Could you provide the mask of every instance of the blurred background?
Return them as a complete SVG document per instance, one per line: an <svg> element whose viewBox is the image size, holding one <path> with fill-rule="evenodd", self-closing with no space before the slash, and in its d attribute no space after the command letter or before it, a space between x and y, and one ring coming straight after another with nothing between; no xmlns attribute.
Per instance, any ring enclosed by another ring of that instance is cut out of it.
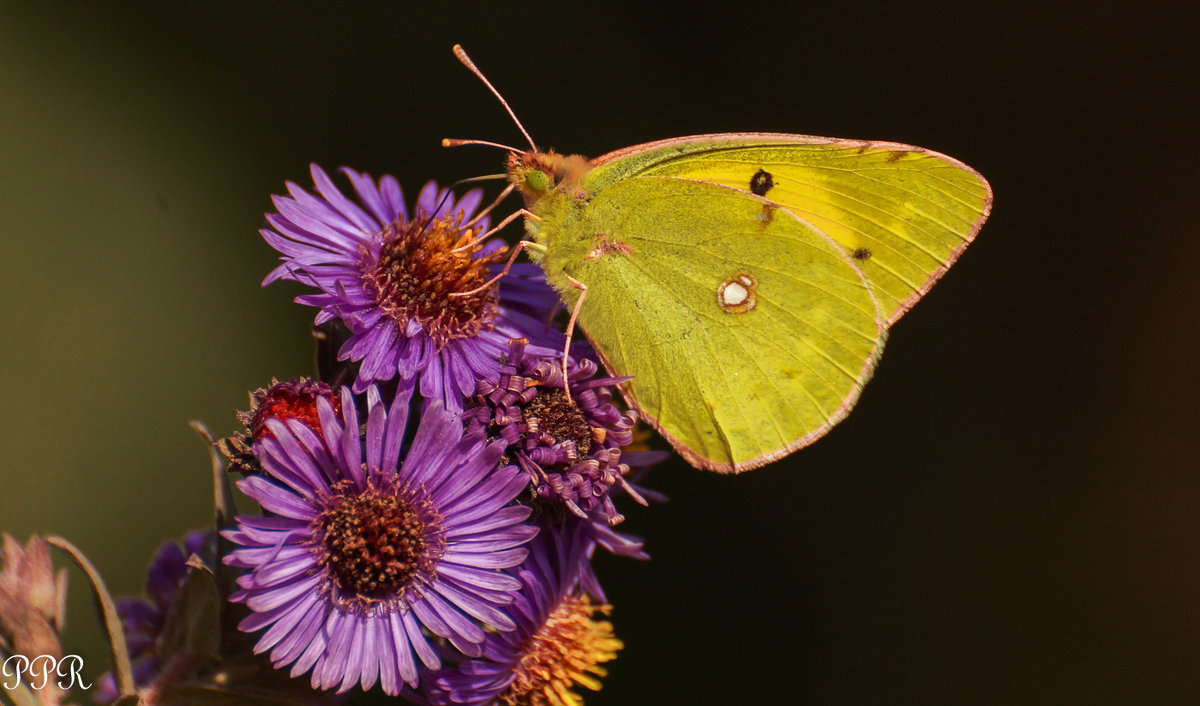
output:
<svg viewBox="0 0 1200 706"><path fill-rule="evenodd" d="M599 568L625 648L593 704L698 703L1142 704L1195 703L1200 696L1200 386L1194 363L1200 356L1200 157L1198 16L1186 3L1065 2L1055 3L695 3L611 11L595 6L365 2L312 7L283 3L0 4L0 467L0 529L67 535L95 561L116 593L140 592L147 561L159 542L210 521L208 458L187 420L204 419L219 436L231 432L250 388L312 371L311 310L289 302L300 288L258 286L277 258L255 232L287 179L309 186L308 163L395 174L412 194L429 177L445 181L499 171L503 155L484 148L441 149L443 136L521 142L495 101L449 52L460 41L505 95L540 144L592 156L644 141L703 132L776 131L908 142L948 153L979 169L995 188L995 213L959 264L892 332L886 356L854 413L825 439L777 464L732 479L665 463L649 482L672 497L670 505L631 510L625 529L645 536L654 561L602 560ZM67 642L95 674L107 664L85 584L73 573Z"/></svg>

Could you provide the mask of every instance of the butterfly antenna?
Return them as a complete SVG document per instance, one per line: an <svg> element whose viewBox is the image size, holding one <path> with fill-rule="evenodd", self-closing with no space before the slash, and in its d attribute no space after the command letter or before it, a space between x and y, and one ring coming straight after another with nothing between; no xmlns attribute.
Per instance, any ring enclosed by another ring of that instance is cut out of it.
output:
<svg viewBox="0 0 1200 706"><path fill-rule="evenodd" d="M509 146L494 142L482 140L470 139L444 138L442 141L442 147L458 147L468 145L479 145L499 148L510 152L519 154L522 150Z"/></svg>
<svg viewBox="0 0 1200 706"><path fill-rule="evenodd" d="M534 152L539 151L531 137L503 97L498 91L476 66L464 50L461 45L457 44L452 48L455 55L463 65L480 79L499 101L526 139Z"/></svg>

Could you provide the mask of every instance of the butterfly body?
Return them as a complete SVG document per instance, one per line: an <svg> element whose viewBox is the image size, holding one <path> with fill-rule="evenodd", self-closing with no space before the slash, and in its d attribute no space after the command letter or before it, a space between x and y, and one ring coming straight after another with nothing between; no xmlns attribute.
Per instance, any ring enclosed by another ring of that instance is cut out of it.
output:
<svg viewBox="0 0 1200 706"><path fill-rule="evenodd" d="M741 133L677 138L619 150L594 160L534 151L512 155L507 173L526 198L528 236L542 248L531 253L570 308L587 288L578 321L612 374L634 378L621 386L626 399L695 466L733 473L764 465L819 438L848 413L876 365L889 327L938 279L972 239L990 210L991 190L979 174L949 157L906 145L766 133Z"/></svg>

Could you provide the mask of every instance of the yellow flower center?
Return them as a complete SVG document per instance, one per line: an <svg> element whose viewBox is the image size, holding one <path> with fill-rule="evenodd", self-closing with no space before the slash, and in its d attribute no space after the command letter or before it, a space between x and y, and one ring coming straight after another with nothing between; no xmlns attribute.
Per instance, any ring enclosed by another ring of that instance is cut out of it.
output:
<svg viewBox="0 0 1200 706"><path fill-rule="evenodd" d="M516 666L514 679L507 689L497 697L497 702L511 706L580 706L583 702L581 697L570 689L578 685L597 692L601 686L600 677L607 676L607 671L601 664L616 658L617 651L623 647L622 642L614 637L612 623L594 619L596 613L609 614L612 606L595 604L585 595L566 598L553 612L542 627L529 639L524 655Z"/></svg>

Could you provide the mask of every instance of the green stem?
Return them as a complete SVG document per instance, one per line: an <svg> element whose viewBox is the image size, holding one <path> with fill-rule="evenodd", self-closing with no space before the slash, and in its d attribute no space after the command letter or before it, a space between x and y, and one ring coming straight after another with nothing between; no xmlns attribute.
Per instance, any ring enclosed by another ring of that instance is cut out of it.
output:
<svg viewBox="0 0 1200 706"><path fill-rule="evenodd" d="M120 696L130 696L136 693L128 651L120 620L110 593L98 571L82 552L70 542L62 537L51 536L46 538L47 542L61 550L78 565L90 581L94 597L101 611L105 628L109 638L115 681Z"/></svg>
<svg viewBox="0 0 1200 706"><path fill-rule="evenodd" d="M217 528L222 529L232 526L236 512L236 508L233 502L224 465L216 449L214 438L212 434L202 422L194 420L188 424L207 442L213 476L214 508L215 508Z"/></svg>
<svg viewBox="0 0 1200 706"><path fill-rule="evenodd" d="M220 530L232 527L237 512L223 461L217 451L213 435L202 422L194 420L189 424L207 443L212 468L213 496L217 534L216 538L218 559L215 568L216 578L224 598L233 590L234 582L233 572L218 558L226 555L232 548L227 540L220 534Z"/></svg>

